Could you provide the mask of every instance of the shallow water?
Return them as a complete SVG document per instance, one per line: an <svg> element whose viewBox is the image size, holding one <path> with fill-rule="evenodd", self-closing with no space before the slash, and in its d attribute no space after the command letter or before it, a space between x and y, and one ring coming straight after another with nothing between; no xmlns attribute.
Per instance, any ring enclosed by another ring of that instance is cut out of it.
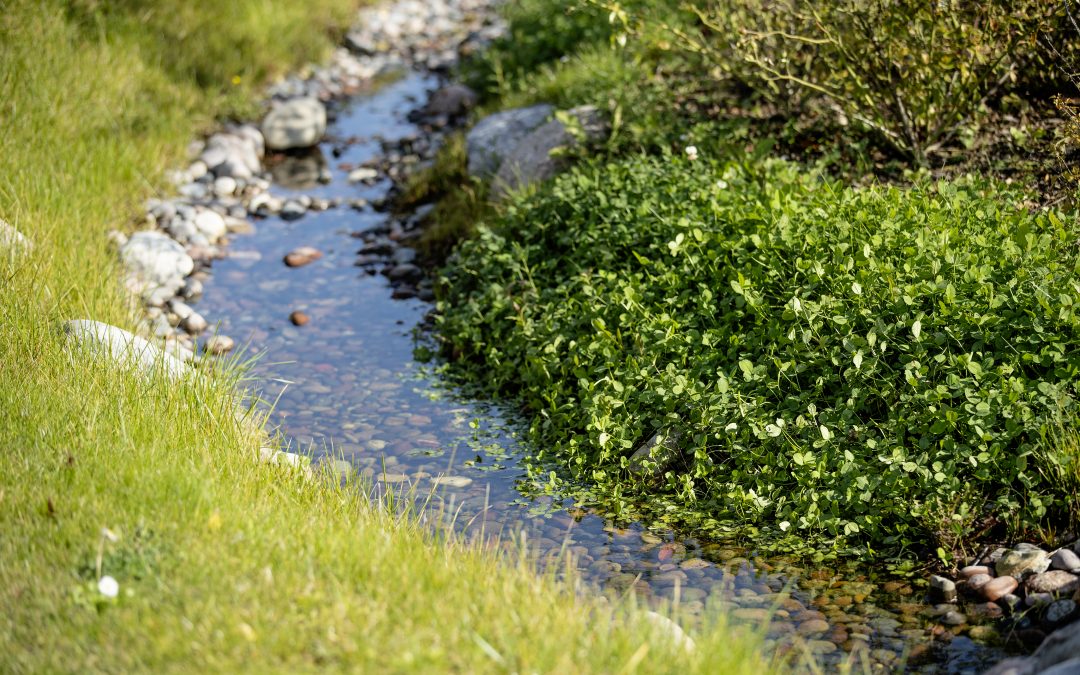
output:
<svg viewBox="0 0 1080 675"><path fill-rule="evenodd" d="M761 559L744 550L635 524L617 526L598 515L525 498L516 485L524 476L515 425L493 405L463 397L413 358L416 328L433 307L417 298L395 299L388 278L355 266L363 234L387 228L390 215L373 210L342 207L288 221L274 217L255 221L255 233L234 237L229 257L216 263L199 306L204 315L220 319L219 331L247 344L249 354L261 355L252 372L263 398L275 404L272 419L294 450L325 458L340 457L371 478L378 489L433 497L429 509L449 515L460 530L503 538L508 547L522 531L539 561L561 560L568 550L588 585L621 592L631 589L649 602L678 602L685 622L693 622L712 600L725 600L737 620L754 622L778 605L768 635L776 644L805 646L828 671L855 652L876 670L895 670L902 654L915 650L914 671L959 673L980 672L1004 654L934 624L918 591L903 583L873 578L869 571L802 568L777 557ZM377 158L383 151L379 138L391 141L420 133L406 117L440 81L429 73L413 73L342 108L322 150L332 179L328 184L275 185L275 194L379 201L392 185L385 177L370 185L349 184L346 167ZM300 269L285 267L282 257L297 246L314 246L325 255ZM290 158L274 170L280 180L312 169L310 160ZM288 315L297 309L311 317L307 326L293 326ZM789 598L777 593L790 587Z"/></svg>

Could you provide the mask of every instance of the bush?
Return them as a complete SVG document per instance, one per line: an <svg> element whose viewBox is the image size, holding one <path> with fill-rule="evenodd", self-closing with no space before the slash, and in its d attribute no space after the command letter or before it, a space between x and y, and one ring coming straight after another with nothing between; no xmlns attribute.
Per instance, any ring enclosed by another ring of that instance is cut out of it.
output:
<svg viewBox="0 0 1080 675"><path fill-rule="evenodd" d="M930 157L976 131L989 106L1009 91L1063 85L1063 81L1041 42L1065 26L1065 14L1060 5L1039 0L1006 1L928 0L717 0L692 6L701 26L697 32L676 30L681 46L705 57L716 73L740 83L750 91L786 111L801 108L807 100L822 99L830 104L842 123L856 124L870 130L900 153L919 164L926 164Z"/></svg>
<svg viewBox="0 0 1080 675"><path fill-rule="evenodd" d="M899 549L933 535L943 520L962 513L961 529L1003 522L1012 530L1064 516L1071 506L1058 498L1048 469L1067 462L1048 439L1075 416L1076 379L1080 366L1080 289L1075 235L1055 213L1030 214L1015 206L1021 199L974 180L909 189L843 189L787 163L725 163L665 157L577 169L534 198L512 206L497 230L482 229L443 273L440 330L462 371L517 399L532 415L536 446L610 498L628 494L652 497L720 523L753 524L777 536ZM657 430L679 440L681 459L652 475L635 471L629 455Z"/></svg>

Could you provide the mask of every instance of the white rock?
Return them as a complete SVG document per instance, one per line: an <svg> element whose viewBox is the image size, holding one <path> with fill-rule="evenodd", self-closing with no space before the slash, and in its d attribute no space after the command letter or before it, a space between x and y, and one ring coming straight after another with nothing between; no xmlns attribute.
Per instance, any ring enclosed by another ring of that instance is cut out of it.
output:
<svg viewBox="0 0 1080 675"><path fill-rule="evenodd" d="M187 316L182 318L180 325L186 332L192 335L198 335L208 329L208 321L199 313L192 311Z"/></svg>
<svg viewBox="0 0 1080 675"><path fill-rule="evenodd" d="M234 195L238 187L237 180L231 176L221 176L214 180L214 192L219 197L228 197Z"/></svg>
<svg viewBox="0 0 1080 675"><path fill-rule="evenodd" d="M455 488L461 488L470 485L473 481L469 478L461 476L440 476L432 479L432 481L435 485L439 486Z"/></svg>
<svg viewBox="0 0 1080 675"><path fill-rule="evenodd" d="M361 167L356 169L355 169L348 174L348 181L352 183L363 182L373 180L378 177L378 171L369 167Z"/></svg>
<svg viewBox="0 0 1080 675"><path fill-rule="evenodd" d="M120 256L127 273L127 288L150 304L160 305L173 296L184 285L184 278L194 269L194 262L181 245L161 232L142 231L133 234L120 249Z"/></svg>
<svg viewBox="0 0 1080 675"><path fill-rule="evenodd" d="M217 177L228 176L235 178L248 179L261 171L262 145L249 133L237 133L221 132L210 137L200 158Z"/></svg>
<svg viewBox="0 0 1080 675"><path fill-rule="evenodd" d="M84 348L97 358L104 358L119 366L133 368L144 374L162 373L169 379L174 380L179 379L189 372L181 360L169 354L150 342L123 329L100 322L82 319L69 321L64 324L64 330L70 342Z"/></svg>
<svg viewBox="0 0 1080 675"><path fill-rule="evenodd" d="M25 254L30 252L33 248L32 243L27 237L5 221L0 218L0 254L7 254L13 257L17 254Z"/></svg>
<svg viewBox="0 0 1080 675"><path fill-rule="evenodd" d="M211 210L201 210L196 216L194 220L194 224L198 231L208 238L209 241L214 242L224 236L227 230L224 218L216 212Z"/></svg>
<svg viewBox="0 0 1080 675"><path fill-rule="evenodd" d="M643 616L654 628L659 634L670 639L675 646L689 652L693 651L696 645L693 639L676 623L670 619L662 615L652 611L646 611Z"/></svg>
<svg viewBox="0 0 1080 675"><path fill-rule="evenodd" d="M290 99L275 106L264 119L261 128L267 147L273 150L284 150L310 147L316 145L325 133L327 121L325 108L319 100L312 97L300 97Z"/></svg>
<svg viewBox="0 0 1080 675"><path fill-rule="evenodd" d="M206 340L205 349L209 354L219 355L227 353L231 351L235 348L235 341L231 338L224 335L215 335Z"/></svg>
<svg viewBox="0 0 1080 675"><path fill-rule="evenodd" d="M205 176L208 171L208 166L203 160L196 160L189 166L188 173L194 181Z"/></svg>

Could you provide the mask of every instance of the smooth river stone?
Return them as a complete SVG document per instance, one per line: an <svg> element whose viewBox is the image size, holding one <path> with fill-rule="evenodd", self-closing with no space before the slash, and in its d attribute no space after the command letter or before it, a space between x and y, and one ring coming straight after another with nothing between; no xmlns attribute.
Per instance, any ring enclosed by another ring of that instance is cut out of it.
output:
<svg viewBox="0 0 1080 675"><path fill-rule="evenodd" d="M993 602L1011 593L1018 588L1019 583L1013 576L1000 576L982 585L979 590L983 597L987 600Z"/></svg>
<svg viewBox="0 0 1080 675"><path fill-rule="evenodd" d="M962 579L970 579L978 575L989 575L991 571L989 567L981 565L974 565L965 567L960 570L959 574Z"/></svg>

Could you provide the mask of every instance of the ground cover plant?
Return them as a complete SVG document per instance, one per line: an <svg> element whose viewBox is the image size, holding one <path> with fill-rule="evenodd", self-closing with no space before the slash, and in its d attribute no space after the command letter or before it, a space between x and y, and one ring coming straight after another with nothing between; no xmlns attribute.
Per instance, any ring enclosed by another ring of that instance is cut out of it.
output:
<svg viewBox="0 0 1080 675"><path fill-rule="evenodd" d="M579 479L595 482L605 495L635 495L684 512L706 529L747 531L841 550L884 553L970 536L981 529L1017 536L1044 522L1068 523L1075 514L1076 457L1055 444L1055 435L1074 424L1078 357L1077 258L1074 222L1061 213L1025 211L1022 197L979 179L899 188L848 189L787 162L749 158L728 162L703 150L705 158L637 157L575 170L536 197L513 204L504 218L461 246L445 273L440 330L457 361L527 406L537 447ZM658 452L642 467L631 461L631 454L657 432L678 452Z"/></svg>
<svg viewBox="0 0 1080 675"><path fill-rule="evenodd" d="M722 627L699 637L700 650L690 655L642 624L632 609L577 598L566 588L461 542L442 542L412 521L364 500L354 484L340 491L289 470L253 462L266 434L256 425L234 421L237 371L230 368L182 383L142 377L67 351L59 327L67 319L89 317L132 328L136 318L120 285L107 230L132 226L127 220L162 183L161 173L182 161L185 145L220 113L250 109L260 76L293 68L330 48L325 17L352 18L353 3L342 0L295 3L244 1L237 2L79 3L19 1L5 5L0 21L0 214L35 243L29 255L0 255L0 563L0 670L7 672L303 672L327 668L365 671L572 672L761 671L753 636L735 641ZM115 597L102 593L99 582L105 574L117 581Z"/></svg>

